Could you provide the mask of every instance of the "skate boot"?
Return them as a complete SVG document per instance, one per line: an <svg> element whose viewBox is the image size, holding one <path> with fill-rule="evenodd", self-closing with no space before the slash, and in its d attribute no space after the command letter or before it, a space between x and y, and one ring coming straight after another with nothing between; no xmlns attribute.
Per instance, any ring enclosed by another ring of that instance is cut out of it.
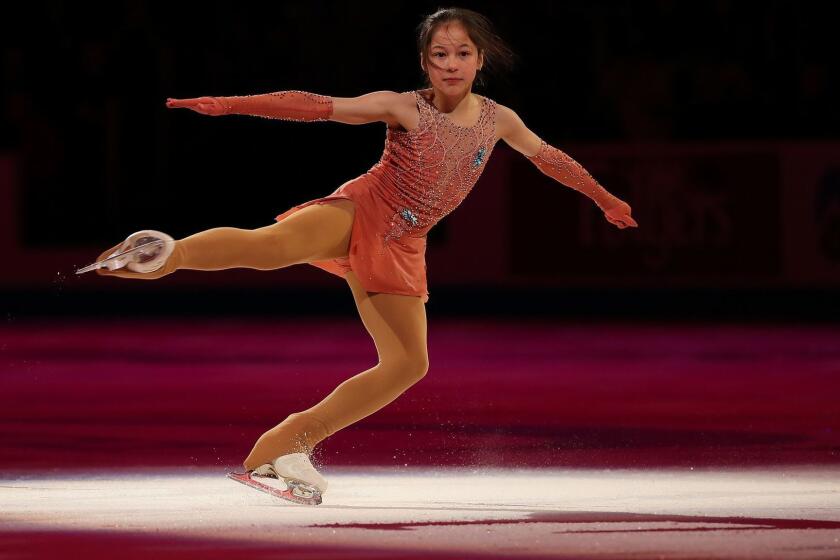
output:
<svg viewBox="0 0 840 560"><path fill-rule="evenodd" d="M76 271L76 275L102 268L112 271L124 267L131 271L141 273L153 272L163 266L175 248L175 240L170 236L162 232L154 230L142 230L130 235L119 248L106 258Z"/></svg>
<svg viewBox="0 0 840 560"><path fill-rule="evenodd" d="M322 495L326 490L328 484L326 480L314 467L305 453L293 453L276 458L272 463L266 463L247 473L229 473L227 477L272 495L298 503L310 505L319 505L322 501ZM261 478L278 479L284 487L280 488L272 484L268 484L259 480Z"/></svg>
<svg viewBox="0 0 840 560"><path fill-rule="evenodd" d="M328 484L325 478L315 469L306 453L294 453L277 457L272 464L277 477L283 478L293 491L316 494L319 501L322 494L326 491Z"/></svg>

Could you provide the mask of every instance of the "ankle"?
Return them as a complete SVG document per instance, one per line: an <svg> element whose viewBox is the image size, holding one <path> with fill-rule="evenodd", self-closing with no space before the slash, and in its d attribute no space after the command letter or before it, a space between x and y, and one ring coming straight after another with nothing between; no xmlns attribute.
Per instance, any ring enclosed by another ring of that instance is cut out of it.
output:
<svg viewBox="0 0 840 560"><path fill-rule="evenodd" d="M173 250L161 268L164 275L165 274L169 274L181 268L184 262L185 254L185 249L182 240L175 240Z"/></svg>

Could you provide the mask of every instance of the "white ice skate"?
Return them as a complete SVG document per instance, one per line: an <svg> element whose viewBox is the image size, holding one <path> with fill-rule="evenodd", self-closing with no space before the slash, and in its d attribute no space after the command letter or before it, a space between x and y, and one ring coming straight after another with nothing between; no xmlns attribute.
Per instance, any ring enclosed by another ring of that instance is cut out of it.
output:
<svg viewBox="0 0 840 560"><path fill-rule="evenodd" d="M163 266L174 249L175 241L172 237L162 232L154 230L142 230L130 235L117 250L106 258L76 271L76 275L102 268L106 268L112 271L124 267L131 271L141 273L153 272Z"/></svg>
<svg viewBox="0 0 840 560"><path fill-rule="evenodd" d="M326 491L328 484L326 480L312 465L306 453L294 453L278 457L271 464L267 463L247 473L229 473L227 477L272 495L298 503L310 505L319 505L322 501L322 494ZM284 483L285 488L279 488L260 481L260 477L277 479Z"/></svg>

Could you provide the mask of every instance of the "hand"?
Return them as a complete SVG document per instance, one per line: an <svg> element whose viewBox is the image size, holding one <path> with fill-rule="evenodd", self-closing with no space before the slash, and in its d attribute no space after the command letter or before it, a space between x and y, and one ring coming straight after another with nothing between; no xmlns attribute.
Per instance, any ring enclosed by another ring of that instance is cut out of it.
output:
<svg viewBox="0 0 840 560"><path fill-rule="evenodd" d="M630 216L631 208L628 204L620 200L618 205L612 207L604 212L606 219L611 223L622 229L629 227L638 227L638 225L634 219Z"/></svg>
<svg viewBox="0 0 840 560"><path fill-rule="evenodd" d="M213 116L219 116L227 114L227 109L221 101L214 97L199 97L201 98L179 99L168 98L165 105L169 108L187 108L202 114Z"/></svg>

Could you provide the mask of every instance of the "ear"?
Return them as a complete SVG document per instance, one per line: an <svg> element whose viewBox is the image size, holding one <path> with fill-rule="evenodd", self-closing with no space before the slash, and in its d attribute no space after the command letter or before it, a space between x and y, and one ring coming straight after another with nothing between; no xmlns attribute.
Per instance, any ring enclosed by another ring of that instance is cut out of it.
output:
<svg viewBox="0 0 840 560"><path fill-rule="evenodd" d="M484 62L484 55L483 51L480 51L478 57L478 63L477 61L478 66L477 69L480 70L482 69Z"/></svg>
<svg viewBox="0 0 840 560"><path fill-rule="evenodd" d="M425 59L424 55L421 54L420 57L420 65L421 69L425 72L427 72L425 65Z"/></svg>

